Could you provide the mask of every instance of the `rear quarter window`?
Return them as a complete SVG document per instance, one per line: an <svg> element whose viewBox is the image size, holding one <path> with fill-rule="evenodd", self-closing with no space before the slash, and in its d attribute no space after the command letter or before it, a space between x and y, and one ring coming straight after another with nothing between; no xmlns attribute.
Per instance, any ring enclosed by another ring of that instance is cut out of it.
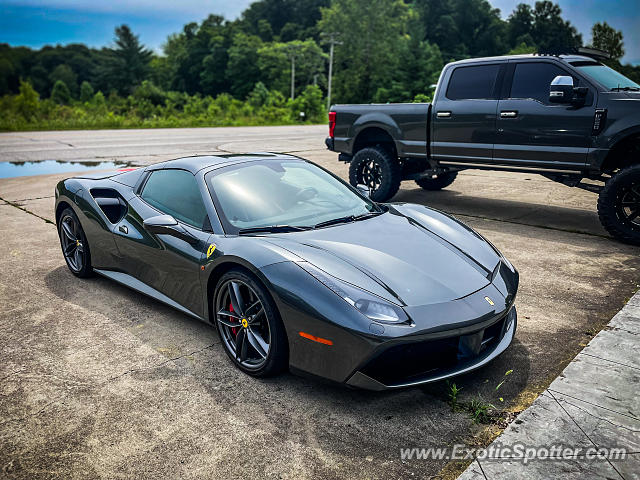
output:
<svg viewBox="0 0 640 480"><path fill-rule="evenodd" d="M460 67L455 68L450 78L446 93L447 98L452 100L473 99L496 99L494 92L500 66L496 64L492 65L480 65Z"/></svg>

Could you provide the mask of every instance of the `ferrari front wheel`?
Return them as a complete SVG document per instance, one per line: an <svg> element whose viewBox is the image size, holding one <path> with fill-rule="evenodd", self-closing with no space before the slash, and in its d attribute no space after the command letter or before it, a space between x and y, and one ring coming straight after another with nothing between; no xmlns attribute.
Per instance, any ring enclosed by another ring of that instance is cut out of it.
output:
<svg viewBox="0 0 640 480"><path fill-rule="evenodd" d="M91 259L89 245L81 225L77 216L71 208L67 208L61 213L58 225L58 230L61 246L65 260L70 271L75 275L82 278L89 277L92 273Z"/></svg>
<svg viewBox="0 0 640 480"><path fill-rule="evenodd" d="M216 326L226 352L236 366L246 373L258 377L264 377L274 375L284 370L288 362L288 345L283 325L276 307L267 291L258 280L241 270L232 270L222 275L215 292L213 305L215 309Z"/></svg>

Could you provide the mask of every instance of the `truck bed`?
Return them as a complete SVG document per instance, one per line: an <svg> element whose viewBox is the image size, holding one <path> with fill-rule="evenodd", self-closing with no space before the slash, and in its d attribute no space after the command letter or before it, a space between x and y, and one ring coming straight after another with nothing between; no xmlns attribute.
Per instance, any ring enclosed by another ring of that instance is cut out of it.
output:
<svg viewBox="0 0 640 480"><path fill-rule="evenodd" d="M427 150L428 126L431 103L396 103L394 104L340 104L332 106L331 111L336 112L336 123L332 150L348 153L354 152L354 142L362 127L366 125L367 129L376 128L380 129L381 139L386 134L390 140L394 142L398 156L427 158Z"/></svg>

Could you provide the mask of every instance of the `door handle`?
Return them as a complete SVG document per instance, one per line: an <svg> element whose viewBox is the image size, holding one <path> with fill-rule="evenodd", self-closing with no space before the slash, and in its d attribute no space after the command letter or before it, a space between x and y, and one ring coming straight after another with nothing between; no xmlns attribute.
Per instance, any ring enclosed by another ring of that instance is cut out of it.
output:
<svg viewBox="0 0 640 480"><path fill-rule="evenodd" d="M447 118L451 117L451 111L438 111L436 114L437 118Z"/></svg>
<svg viewBox="0 0 640 480"><path fill-rule="evenodd" d="M518 114L518 112L516 111L501 111L500 113L500 117L503 118L516 118Z"/></svg>
<svg viewBox="0 0 640 480"><path fill-rule="evenodd" d="M118 228L118 229L121 233L128 234L128 227L124 225L120 225Z"/></svg>

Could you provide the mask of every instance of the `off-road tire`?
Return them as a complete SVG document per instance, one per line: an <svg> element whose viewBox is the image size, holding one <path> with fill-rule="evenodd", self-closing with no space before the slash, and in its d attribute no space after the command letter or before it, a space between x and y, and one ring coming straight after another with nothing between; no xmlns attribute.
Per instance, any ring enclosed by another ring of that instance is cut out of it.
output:
<svg viewBox="0 0 640 480"><path fill-rule="evenodd" d="M606 183L599 196L598 203L598 214L602 225L613 237L623 242L635 245L640 245L640 164L624 168L613 175Z"/></svg>
<svg viewBox="0 0 640 480"><path fill-rule="evenodd" d="M401 167L397 159L390 153L386 150L380 147L367 147L357 152L350 163L349 172L349 180L351 185L355 187L359 184L367 185L370 189L370 198L377 202L384 202L390 200L397 192L400 186L401 180Z"/></svg>

